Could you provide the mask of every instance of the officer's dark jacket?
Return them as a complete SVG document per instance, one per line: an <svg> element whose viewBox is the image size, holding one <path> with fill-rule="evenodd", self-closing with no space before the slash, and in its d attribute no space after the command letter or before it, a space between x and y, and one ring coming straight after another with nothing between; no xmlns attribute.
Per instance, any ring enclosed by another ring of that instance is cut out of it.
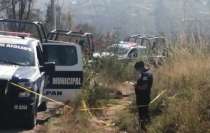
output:
<svg viewBox="0 0 210 133"><path fill-rule="evenodd" d="M140 104L144 104L142 105L149 104L150 100L150 94L153 82L153 77L152 73L149 69L145 69L145 71L141 73L141 75L137 81L137 84L135 88L136 95L137 99L137 103Z"/></svg>

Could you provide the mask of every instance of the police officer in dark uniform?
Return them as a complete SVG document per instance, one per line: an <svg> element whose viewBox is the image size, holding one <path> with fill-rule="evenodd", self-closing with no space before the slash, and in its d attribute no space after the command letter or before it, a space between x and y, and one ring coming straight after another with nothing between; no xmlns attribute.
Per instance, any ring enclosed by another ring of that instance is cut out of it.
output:
<svg viewBox="0 0 210 133"><path fill-rule="evenodd" d="M138 109L139 116L139 120L141 127L141 128L145 129L145 124L149 122L150 120L149 111L150 95L153 82L153 76L151 71L150 70L150 69L145 68L144 62L142 61L140 61L135 64L135 68L137 72L137 82L135 86L136 101Z"/></svg>

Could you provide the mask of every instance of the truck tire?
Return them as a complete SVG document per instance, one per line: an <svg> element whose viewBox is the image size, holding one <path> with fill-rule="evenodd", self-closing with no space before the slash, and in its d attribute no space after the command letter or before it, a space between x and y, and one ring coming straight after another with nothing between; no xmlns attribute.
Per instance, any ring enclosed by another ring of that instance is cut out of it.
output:
<svg viewBox="0 0 210 133"><path fill-rule="evenodd" d="M32 111L30 112L28 112L26 121L24 122L25 124L24 125L26 126L23 126L27 129L32 129L36 126L37 122L37 117L36 119L37 113L36 109L32 109Z"/></svg>
<svg viewBox="0 0 210 133"><path fill-rule="evenodd" d="M46 111L47 109L47 103L46 102L42 102L38 108L38 112Z"/></svg>
<svg viewBox="0 0 210 133"><path fill-rule="evenodd" d="M132 59L136 59L138 56L138 51L136 50L132 50L129 54L129 58Z"/></svg>

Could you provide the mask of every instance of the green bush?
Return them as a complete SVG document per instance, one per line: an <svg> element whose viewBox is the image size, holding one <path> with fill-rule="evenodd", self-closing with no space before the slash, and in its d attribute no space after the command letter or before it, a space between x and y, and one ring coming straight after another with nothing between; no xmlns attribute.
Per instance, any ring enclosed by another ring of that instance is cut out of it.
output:
<svg viewBox="0 0 210 133"><path fill-rule="evenodd" d="M113 57L114 58L107 58L97 59L95 63L94 68L95 72L98 73L99 76L102 81L113 82L117 82L124 81L132 79L133 75L133 62L122 61L118 60L117 59Z"/></svg>
<svg viewBox="0 0 210 133"><path fill-rule="evenodd" d="M89 107L101 107L106 105L109 101L109 100L115 98L111 95L112 91L112 90L108 88L98 85L96 85L92 88L91 88L84 90L84 98L87 103L88 103Z"/></svg>

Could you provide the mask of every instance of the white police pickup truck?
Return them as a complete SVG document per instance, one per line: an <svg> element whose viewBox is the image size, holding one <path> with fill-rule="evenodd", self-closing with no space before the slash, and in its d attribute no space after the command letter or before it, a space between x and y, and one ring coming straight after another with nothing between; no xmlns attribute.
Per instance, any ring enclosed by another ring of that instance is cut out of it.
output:
<svg viewBox="0 0 210 133"><path fill-rule="evenodd" d="M122 41L116 44L112 44L112 45L107 47L106 49L101 52L97 52L93 53L93 57L96 58L112 57L115 56L118 58L116 59L122 60L126 60L137 59L137 58L145 56L146 52L146 49L148 49L144 46L138 45L137 43L129 42L124 42Z"/></svg>
<svg viewBox="0 0 210 133"><path fill-rule="evenodd" d="M9 125L13 124L18 127L34 128L36 121L36 117L38 106L41 105L42 97L32 94L23 90L17 86L12 83L28 88L40 94L44 94L56 100L65 101L75 98L77 94L81 91L82 82L83 80L81 47L75 44L62 42L52 42L40 43L39 40L28 37L25 37L25 35L20 35L16 34L15 36L7 35L0 35L0 103L1 107L0 112L0 125Z"/></svg>
<svg viewBox="0 0 210 133"><path fill-rule="evenodd" d="M23 37L4 35L0 35L0 103L1 107L0 114L0 121L1 125L11 125L11 122L18 127L23 125L28 128L32 128L36 122L36 118L37 108L41 103L41 96L36 96L25 91L16 86L12 83L28 88L38 93L42 94L44 86L44 81L45 70L50 69L42 65L44 60L42 59L41 55L43 52L42 47L39 41L35 39L22 36Z"/></svg>

